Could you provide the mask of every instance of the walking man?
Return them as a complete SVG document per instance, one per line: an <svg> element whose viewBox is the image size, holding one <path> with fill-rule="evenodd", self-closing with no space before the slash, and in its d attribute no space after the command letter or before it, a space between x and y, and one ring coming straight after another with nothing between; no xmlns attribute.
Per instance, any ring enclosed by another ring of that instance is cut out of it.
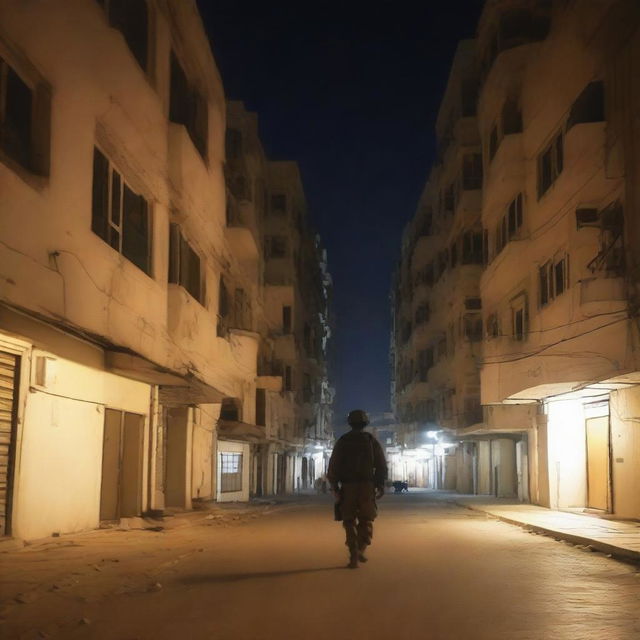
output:
<svg viewBox="0 0 640 640"><path fill-rule="evenodd" d="M332 490L340 506L340 510L346 535L346 543L350 555L349 568L358 568L358 563L368 561L364 551L371 542L373 531L373 522L377 514L376 498L380 499L384 493L384 484L387 477L387 466L382 447L374 436L363 429L370 423L367 414L362 410L352 410L347 417L352 430L340 437L334 447L329 464L327 476Z"/></svg>

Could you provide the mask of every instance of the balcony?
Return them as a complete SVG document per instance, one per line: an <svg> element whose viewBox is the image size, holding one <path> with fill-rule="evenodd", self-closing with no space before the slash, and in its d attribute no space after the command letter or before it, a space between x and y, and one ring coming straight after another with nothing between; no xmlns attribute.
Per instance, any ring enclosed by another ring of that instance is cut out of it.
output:
<svg viewBox="0 0 640 640"><path fill-rule="evenodd" d="M255 215L254 208L251 202L245 201L238 202L231 196L227 196L227 202L225 236L232 252L235 256L241 260L254 261L258 260L260 248L257 228L255 222Z"/></svg>
<svg viewBox="0 0 640 640"><path fill-rule="evenodd" d="M487 168L485 186L485 206L492 207L494 202L502 204L506 198L501 194L506 194L510 196L521 189L524 184L525 172L525 159L523 149L523 133L515 133L503 136L493 158Z"/></svg>
<svg viewBox="0 0 640 640"><path fill-rule="evenodd" d="M625 284L624 278L620 277L609 278L601 277L595 277L591 278L586 278L580 281L580 304L582 313L586 315L590 316L602 313L611 313L625 310L627 307Z"/></svg>

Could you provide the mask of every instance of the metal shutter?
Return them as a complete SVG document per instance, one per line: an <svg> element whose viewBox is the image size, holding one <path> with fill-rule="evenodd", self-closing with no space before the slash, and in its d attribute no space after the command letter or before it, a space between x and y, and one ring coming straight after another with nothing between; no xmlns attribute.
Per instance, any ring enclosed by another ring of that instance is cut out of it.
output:
<svg viewBox="0 0 640 640"><path fill-rule="evenodd" d="M15 377L17 360L16 356L0 351L0 535L8 534L7 526L9 517L12 464L14 432L14 422L15 390L16 386Z"/></svg>

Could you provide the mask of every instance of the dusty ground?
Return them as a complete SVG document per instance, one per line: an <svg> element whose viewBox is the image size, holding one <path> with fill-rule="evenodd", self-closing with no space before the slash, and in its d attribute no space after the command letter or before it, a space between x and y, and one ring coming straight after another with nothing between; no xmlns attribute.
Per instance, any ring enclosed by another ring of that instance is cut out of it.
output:
<svg viewBox="0 0 640 640"><path fill-rule="evenodd" d="M2 638L137 639L357 639L482 639L619 640L640 638L640 574L637 567L622 564L595 553L589 553L443 502L438 496L418 493L384 497L368 564L355 571L344 568L346 558L340 526L331 520L331 504L326 500L305 499L297 506L241 510L216 519L198 513L172 529L161 531L110 531L53 539L48 544L0 553L0 569L3 581Z"/></svg>

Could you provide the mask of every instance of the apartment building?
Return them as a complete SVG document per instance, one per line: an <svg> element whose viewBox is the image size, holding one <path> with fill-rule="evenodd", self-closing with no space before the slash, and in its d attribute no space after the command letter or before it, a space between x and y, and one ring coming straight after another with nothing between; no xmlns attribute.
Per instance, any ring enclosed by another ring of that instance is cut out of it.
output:
<svg viewBox="0 0 640 640"><path fill-rule="evenodd" d="M240 154L225 157L226 106L222 82L193 0L132 0L126 3L90 0L30 3L8 0L0 10L0 535L32 538L96 527L99 523L150 512L190 508L194 500L246 500L256 488L257 452L268 440L261 396L266 386L279 394L276 377L265 380L259 368L264 323L262 222L269 186L252 183L249 199L237 180ZM254 151L246 161L252 176L264 179L264 159Z"/></svg>
<svg viewBox="0 0 640 640"><path fill-rule="evenodd" d="M483 417L467 425L457 425L453 434L471 456L465 472L475 492L518 497L554 508L582 508L633 518L640 517L637 424L634 412L638 395L636 295L637 265L636 133L631 115L638 106L633 74L638 68L639 11L636 3L621 1L552 3L531 1L511 2L495 0L486 3L475 42L477 79L476 125L480 137L482 164L481 220L484 267L479 278L480 339L477 361ZM438 430L451 428L447 420L437 420Z"/></svg>

